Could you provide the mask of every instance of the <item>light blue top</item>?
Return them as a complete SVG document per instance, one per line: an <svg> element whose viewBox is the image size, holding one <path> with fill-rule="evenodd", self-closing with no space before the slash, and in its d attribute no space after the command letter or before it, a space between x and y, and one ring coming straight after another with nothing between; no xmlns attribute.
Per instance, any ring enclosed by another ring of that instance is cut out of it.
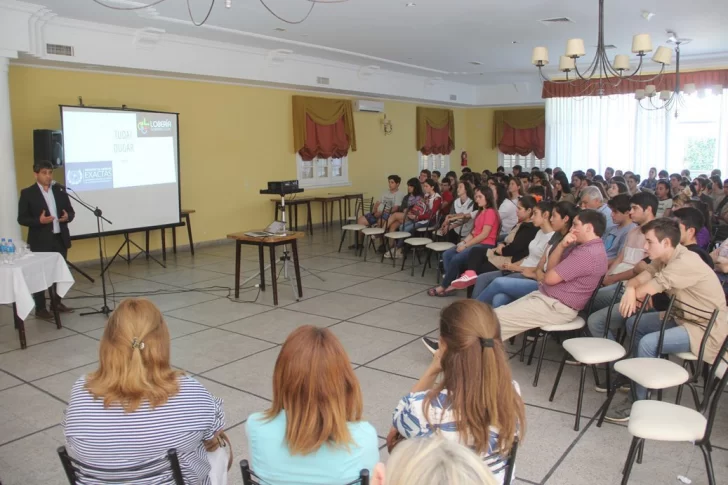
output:
<svg viewBox="0 0 728 485"><path fill-rule="evenodd" d="M285 442L286 420L285 411L270 421L265 420L263 413L253 413L246 422L246 428L249 444L251 467L265 485L295 485L304 484L327 485L341 485L357 479L361 470L365 468L371 471L379 460L378 440L376 430L367 422L362 421L347 424L353 440L348 450L344 447L335 448L325 444L317 451L307 455L291 455Z"/></svg>
<svg viewBox="0 0 728 485"><path fill-rule="evenodd" d="M627 234L637 226L634 223L621 227L615 224L611 228L607 230L602 238L607 252L607 256L609 260L615 259L618 255L622 248L626 239Z"/></svg>
<svg viewBox="0 0 728 485"><path fill-rule="evenodd" d="M606 224L605 233L609 231L615 224L611 216L612 212L610 208L605 202L597 211L602 213L606 219Z"/></svg>

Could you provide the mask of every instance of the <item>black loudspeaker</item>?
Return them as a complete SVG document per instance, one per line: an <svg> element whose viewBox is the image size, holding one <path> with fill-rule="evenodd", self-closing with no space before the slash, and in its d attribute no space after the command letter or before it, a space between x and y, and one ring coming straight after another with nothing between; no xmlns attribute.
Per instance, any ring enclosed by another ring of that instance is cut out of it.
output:
<svg viewBox="0 0 728 485"><path fill-rule="evenodd" d="M44 129L37 129L33 131L34 147L34 164L41 162L49 162L55 167L62 167L64 163L63 136L61 131L57 131Z"/></svg>

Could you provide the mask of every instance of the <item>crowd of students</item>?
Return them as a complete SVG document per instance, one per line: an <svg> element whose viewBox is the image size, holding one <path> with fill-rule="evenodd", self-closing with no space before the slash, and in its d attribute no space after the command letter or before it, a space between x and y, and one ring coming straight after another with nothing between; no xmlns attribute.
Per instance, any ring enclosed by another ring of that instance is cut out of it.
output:
<svg viewBox="0 0 728 485"><path fill-rule="evenodd" d="M716 245L727 202L719 175L687 181L652 169L644 182L635 174L607 169L603 177L590 170L572 173L571 183L560 169L524 173L516 166L512 174L466 172L460 176L425 172L407 181L407 194L399 193L400 177L390 175L388 189L359 223L409 231L435 225L434 233L457 244L442 255L443 283L427 292L432 298L454 295L457 289L472 289L472 298L456 299L439 313L439 339L422 339L434 357L420 379L395 406L387 444L392 456L386 468L379 461L377 433L363 418L363 399L359 383L344 348L330 330L304 325L290 334L281 348L273 374L273 399L268 409L250 415L246 422L251 467L264 483L275 485L302 484L342 484L356 480L361 469L370 470L374 484L505 483L512 449L526 434L525 411L518 384L513 381L503 341L543 326L569 324L593 300L585 331L612 339L634 329L637 308L647 306L635 330L635 357L657 357L662 311L672 295L692 308L720 312L706 339L705 326L679 312L666 323L662 353L698 352L704 339L704 361L711 365L728 332L728 309L722 283L728 270L728 243ZM112 470L153 462L175 447L186 483L218 485L226 482L227 450L208 446L221 438L226 424L222 401L212 396L198 381L170 367L170 333L159 310L147 300L123 300L108 321L100 345L99 369L76 381L63 423L68 450L80 462L103 469L103 479L122 481L128 477ZM614 403L606 418L619 423L629 419L632 395ZM158 467L162 476L135 483L171 483L171 474ZM647 389L628 382L638 400L647 398ZM618 283L624 283L624 294L615 298Z"/></svg>

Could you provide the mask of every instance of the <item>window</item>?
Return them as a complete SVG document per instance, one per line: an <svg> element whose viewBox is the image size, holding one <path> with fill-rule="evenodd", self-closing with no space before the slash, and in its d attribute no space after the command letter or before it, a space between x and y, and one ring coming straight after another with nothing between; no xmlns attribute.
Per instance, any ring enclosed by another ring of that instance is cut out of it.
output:
<svg viewBox="0 0 728 485"><path fill-rule="evenodd" d="M693 177L704 174L709 176L712 170L719 167L718 147L720 136L720 98L714 95L708 94L702 98L696 95L685 96L685 106L680 106L679 116L676 120L673 115L669 121L675 124L670 127L671 135L669 140L670 146L670 165L677 173L683 169L688 169Z"/></svg>
<svg viewBox="0 0 728 485"><path fill-rule="evenodd" d="M419 171L426 169L431 171L436 170L440 171L442 175L450 171L450 155L425 155L418 151L419 163Z"/></svg>
<svg viewBox="0 0 728 485"><path fill-rule="evenodd" d="M513 166L520 165L524 171L529 171L534 167L540 167L542 170L547 167L545 159L538 159L533 152L526 156L516 155L506 155L499 151L498 154L498 166L503 166L506 173L511 173Z"/></svg>
<svg viewBox="0 0 728 485"><path fill-rule="evenodd" d="M301 158L300 154L296 154L297 170L297 176L300 187L309 188L350 185L348 174L348 157L322 159L324 158L316 158L310 161L305 161Z"/></svg>

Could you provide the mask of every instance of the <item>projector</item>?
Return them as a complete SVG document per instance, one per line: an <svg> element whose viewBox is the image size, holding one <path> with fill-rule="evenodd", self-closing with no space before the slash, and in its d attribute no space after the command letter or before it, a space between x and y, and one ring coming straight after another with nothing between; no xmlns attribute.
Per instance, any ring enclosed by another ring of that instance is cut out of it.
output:
<svg viewBox="0 0 728 485"><path fill-rule="evenodd" d="M287 181L276 181L268 182L268 188L267 192L272 193L284 195L287 194L298 193L299 191L298 180L289 180Z"/></svg>

